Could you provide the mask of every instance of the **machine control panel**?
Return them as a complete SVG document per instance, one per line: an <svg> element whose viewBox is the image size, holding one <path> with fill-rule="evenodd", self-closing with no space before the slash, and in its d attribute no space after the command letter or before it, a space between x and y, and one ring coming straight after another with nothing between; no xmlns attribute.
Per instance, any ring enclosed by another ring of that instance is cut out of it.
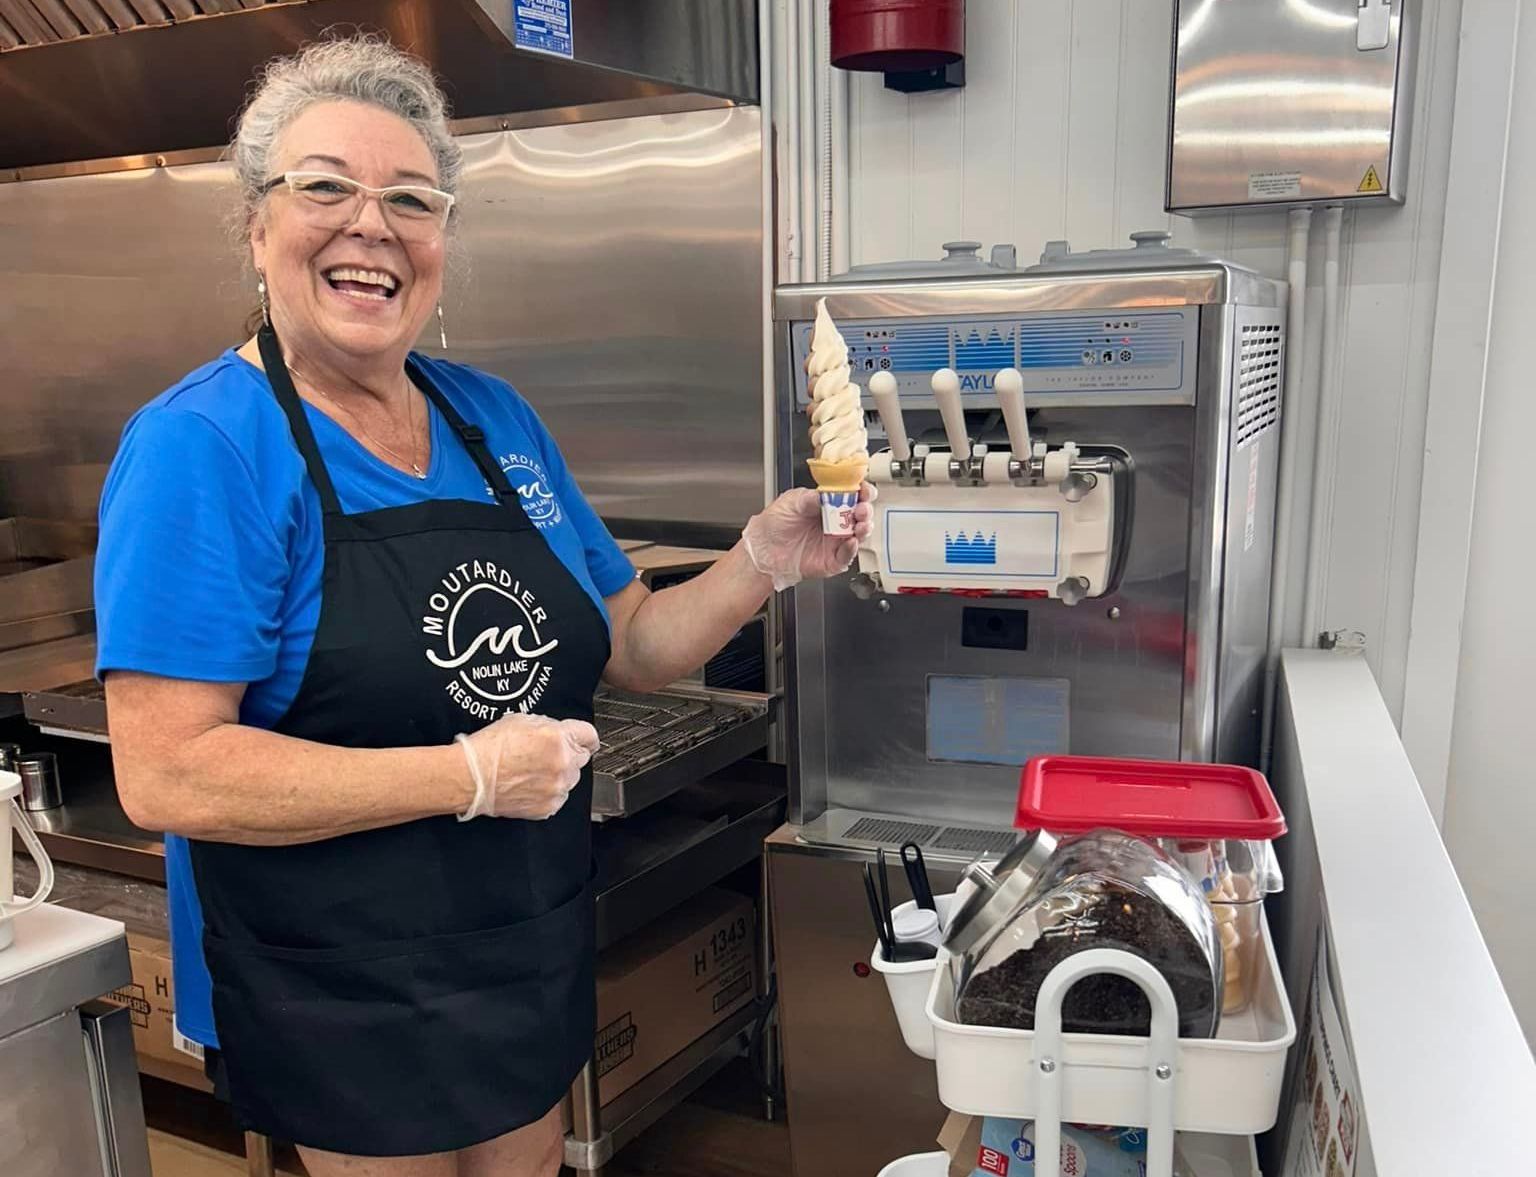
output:
<svg viewBox="0 0 1536 1177"><path fill-rule="evenodd" d="M945 367L958 373L962 400L995 401L994 379L999 369L1016 368L1024 378L1024 391L1033 402L1071 394L1127 394L1132 398L1192 399L1194 382L1192 359L1197 342L1198 316L1196 308L1106 310L1102 311L1047 312L1002 318L979 316L839 321L839 326L849 346L854 381L865 387L876 372L891 372L902 400L932 402L931 376ZM796 323L791 334L796 355L797 404L809 403L804 369L813 324Z"/></svg>

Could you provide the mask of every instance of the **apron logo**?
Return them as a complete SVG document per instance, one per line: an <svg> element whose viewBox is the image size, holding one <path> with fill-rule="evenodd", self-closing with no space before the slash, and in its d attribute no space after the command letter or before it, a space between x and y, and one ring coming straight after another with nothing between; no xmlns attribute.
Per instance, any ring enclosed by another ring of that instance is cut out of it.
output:
<svg viewBox="0 0 1536 1177"><path fill-rule="evenodd" d="M507 454L497 458L500 466L519 495L524 512L535 526L542 530L559 524L563 517L558 501L554 495L547 475L542 465L520 454Z"/></svg>
<svg viewBox="0 0 1536 1177"><path fill-rule="evenodd" d="M548 616L531 591L506 570L488 561L473 561L460 564L439 580L439 589L429 597L422 633L433 640L424 654L431 665L454 673L444 689L472 716L489 721L500 714L532 712L546 692L553 672L546 657L558 648L559 640L540 632L548 627Z"/></svg>

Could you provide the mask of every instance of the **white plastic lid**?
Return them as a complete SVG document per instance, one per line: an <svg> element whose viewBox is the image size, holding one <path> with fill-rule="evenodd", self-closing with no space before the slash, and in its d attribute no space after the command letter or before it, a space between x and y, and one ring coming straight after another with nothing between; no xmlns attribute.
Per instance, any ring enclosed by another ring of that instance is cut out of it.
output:
<svg viewBox="0 0 1536 1177"><path fill-rule="evenodd" d="M1219 259L1192 249L1170 246L1172 234L1162 229L1131 233L1134 244L1131 249L1103 249L1073 252L1067 241L1049 241L1042 253L1039 263L1026 269L1027 274L1066 273L1090 270L1132 270L1218 263Z"/></svg>
<svg viewBox="0 0 1536 1177"><path fill-rule="evenodd" d="M1012 244L996 245L991 249L990 260L980 258L981 243L972 241L952 241L944 244L945 256L939 259L925 259L866 264L853 267L845 273L835 276L834 281L852 281L886 279L995 276L1017 272L1017 251Z"/></svg>
<svg viewBox="0 0 1536 1177"><path fill-rule="evenodd" d="M18 774L6 771L0 771L0 803L19 796L22 791L22 780Z"/></svg>

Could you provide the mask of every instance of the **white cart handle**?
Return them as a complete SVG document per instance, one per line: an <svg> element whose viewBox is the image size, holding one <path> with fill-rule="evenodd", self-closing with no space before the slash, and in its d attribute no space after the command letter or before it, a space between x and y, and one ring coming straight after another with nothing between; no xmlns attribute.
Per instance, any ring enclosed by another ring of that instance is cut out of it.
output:
<svg viewBox="0 0 1536 1177"><path fill-rule="evenodd" d="M28 911L44 902L53 888L55 876L51 861L17 801L12 798L8 803L11 809L11 822L37 866L39 876L33 895L23 900L16 900L9 896L0 897L0 918L9 918ZM9 853L9 847L4 847L0 851Z"/></svg>
<svg viewBox="0 0 1536 1177"><path fill-rule="evenodd" d="M1147 994L1152 1010L1146 1058L1148 1092L1147 1115L1147 1177L1173 1177L1173 1104L1178 1032L1178 1006L1166 978L1146 960L1120 949L1091 949L1070 956L1051 970L1040 988L1036 1005L1035 1044L1038 1071L1039 1111L1035 1121L1035 1177L1060 1177L1061 1115L1065 1069L1062 1005L1068 991L1079 981L1091 974L1113 974L1133 981Z"/></svg>

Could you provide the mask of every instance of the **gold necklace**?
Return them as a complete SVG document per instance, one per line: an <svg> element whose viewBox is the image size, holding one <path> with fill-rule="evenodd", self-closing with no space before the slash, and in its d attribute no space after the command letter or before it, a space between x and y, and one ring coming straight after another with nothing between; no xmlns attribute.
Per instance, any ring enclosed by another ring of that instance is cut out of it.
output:
<svg viewBox="0 0 1536 1177"><path fill-rule="evenodd" d="M415 460L402 454L373 435L359 417L348 407L335 400L321 387L302 373L298 373L321 396L348 416L371 442L392 456L397 461L408 465L415 478L424 480L427 476L427 471ZM417 436L414 418L414 398L408 395L408 425L414 443Z"/></svg>

